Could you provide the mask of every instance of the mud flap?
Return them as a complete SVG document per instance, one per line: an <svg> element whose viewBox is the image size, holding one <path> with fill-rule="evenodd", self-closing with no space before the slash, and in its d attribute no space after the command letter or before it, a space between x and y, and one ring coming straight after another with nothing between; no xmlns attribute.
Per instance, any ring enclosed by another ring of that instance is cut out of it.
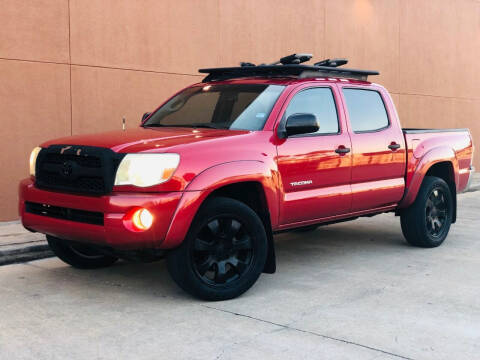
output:
<svg viewBox="0 0 480 360"><path fill-rule="evenodd" d="M267 273L272 274L276 272L276 261L273 236L271 229L270 231L267 231L267 238L268 244L267 257L263 271L263 273Z"/></svg>

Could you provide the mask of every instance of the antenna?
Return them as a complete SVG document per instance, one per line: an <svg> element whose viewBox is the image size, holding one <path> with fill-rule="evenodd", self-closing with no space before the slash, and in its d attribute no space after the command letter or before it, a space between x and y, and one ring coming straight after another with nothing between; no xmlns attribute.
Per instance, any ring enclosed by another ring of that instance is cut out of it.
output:
<svg viewBox="0 0 480 360"><path fill-rule="evenodd" d="M122 118L122 130L125 131L126 127L126 120L124 115Z"/></svg>

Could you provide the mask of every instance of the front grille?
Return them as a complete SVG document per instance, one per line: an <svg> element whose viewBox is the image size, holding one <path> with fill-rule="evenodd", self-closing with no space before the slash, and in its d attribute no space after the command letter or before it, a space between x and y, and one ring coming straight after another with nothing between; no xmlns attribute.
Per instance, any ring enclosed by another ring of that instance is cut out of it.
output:
<svg viewBox="0 0 480 360"><path fill-rule="evenodd" d="M62 164L66 161L75 161L80 165L85 167L96 168L101 168L101 162L99 158L91 156L87 157L77 156L79 155L66 154L48 153L45 160L50 163Z"/></svg>
<svg viewBox="0 0 480 360"><path fill-rule="evenodd" d="M95 212L61 207L53 206L46 204L37 203L31 202L25 202L25 212L30 213L37 215L78 222L96 225L104 225L104 217L103 213L99 212Z"/></svg>
<svg viewBox="0 0 480 360"><path fill-rule="evenodd" d="M70 192L100 195L106 194L112 191L115 173L123 155L116 153L109 149L96 147L69 145L53 145L47 148L42 149L38 155L36 165L36 186L40 188L50 189Z"/></svg>
<svg viewBox="0 0 480 360"><path fill-rule="evenodd" d="M93 193L98 194L106 193L105 189L105 185L104 181L102 177L80 177L72 181L65 178L56 172L50 171L51 172L44 171L41 176L41 182L46 185L39 187L51 188L49 189L71 190L77 192Z"/></svg>

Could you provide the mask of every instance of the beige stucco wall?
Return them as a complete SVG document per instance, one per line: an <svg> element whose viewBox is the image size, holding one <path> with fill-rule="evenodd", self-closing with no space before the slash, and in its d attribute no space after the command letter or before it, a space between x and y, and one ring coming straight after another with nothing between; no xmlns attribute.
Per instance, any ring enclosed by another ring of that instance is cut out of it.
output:
<svg viewBox="0 0 480 360"><path fill-rule="evenodd" d="M128 127L137 126L142 113L152 109L175 90L201 79L196 72L199 67L235 65L241 60L256 62L272 61L293 52L312 52L317 60L328 57L347 57L352 67L378 69L382 75L374 80L385 85L392 93L404 126L427 127L470 127L477 145L480 141L480 81L478 60L480 56L480 0L312 0L297 2L289 0L53 0L0 0L0 197L0 220L11 220L17 217L17 183L28 171L27 157L31 149L44 140L59 136L120 128L121 117L126 115ZM480 156L476 156L475 163L480 169Z"/></svg>

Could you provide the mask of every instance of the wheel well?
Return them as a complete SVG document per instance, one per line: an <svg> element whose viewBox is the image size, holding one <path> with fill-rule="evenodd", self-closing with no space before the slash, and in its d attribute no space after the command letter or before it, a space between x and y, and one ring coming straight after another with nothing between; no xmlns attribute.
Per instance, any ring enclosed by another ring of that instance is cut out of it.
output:
<svg viewBox="0 0 480 360"><path fill-rule="evenodd" d="M445 161L446 162L442 162L436 163L430 167L426 174L426 176L435 176L443 179L447 184L451 183L455 183L454 178L454 173L453 166L451 162Z"/></svg>
<svg viewBox="0 0 480 360"><path fill-rule="evenodd" d="M227 185L213 191L208 197L218 197L218 196L231 198L239 201L244 203L252 209L263 219L262 217L268 207L262 185L260 183L251 181L253 182L243 182Z"/></svg>
<svg viewBox="0 0 480 360"><path fill-rule="evenodd" d="M454 204L453 205L453 210L452 223L456 223L457 202L456 191L456 187L454 175L454 169L452 163L448 161L443 161L445 162L440 162L435 164L430 167L425 176L433 176L438 177L444 180L449 186Z"/></svg>
<svg viewBox="0 0 480 360"><path fill-rule="evenodd" d="M213 191L208 197L226 197L234 199L245 204L255 211L262 221L264 225L268 241L268 254L264 272L269 273L274 273L276 268L274 246L273 239L273 235L269 212L264 190L262 184L258 182L253 181L249 182L241 182L227 185Z"/></svg>

